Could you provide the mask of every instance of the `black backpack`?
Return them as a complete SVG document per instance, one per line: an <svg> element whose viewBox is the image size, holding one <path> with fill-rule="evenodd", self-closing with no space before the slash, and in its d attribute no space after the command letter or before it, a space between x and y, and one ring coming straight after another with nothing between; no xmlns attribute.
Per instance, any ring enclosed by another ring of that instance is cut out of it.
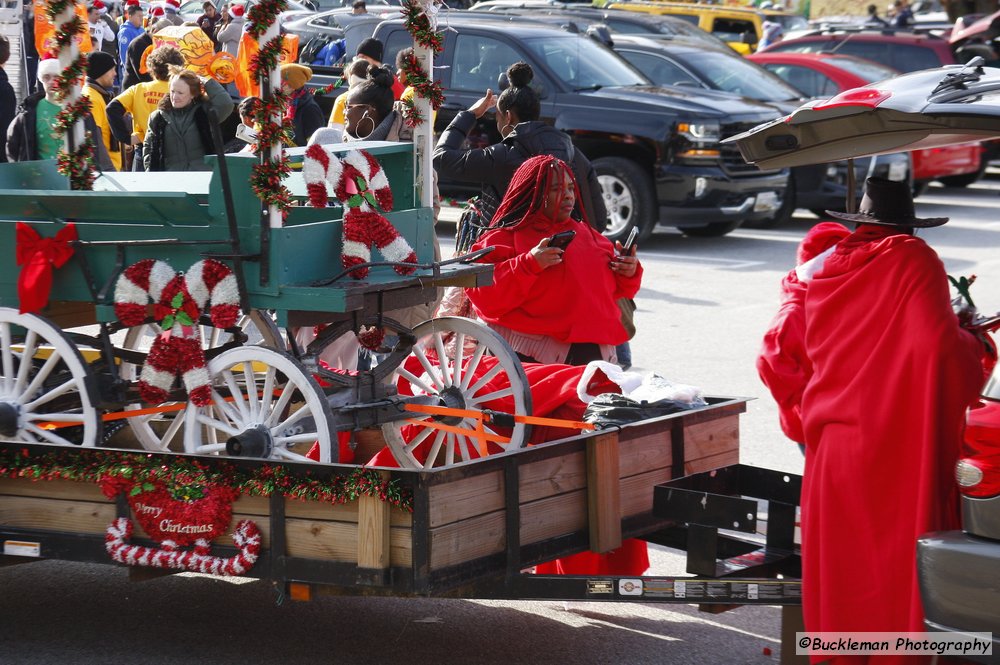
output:
<svg viewBox="0 0 1000 665"><path fill-rule="evenodd" d="M329 42L332 38L318 35L309 39L299 50L298 62L307 65L311 65L316 60L319 53Z"/></svg>

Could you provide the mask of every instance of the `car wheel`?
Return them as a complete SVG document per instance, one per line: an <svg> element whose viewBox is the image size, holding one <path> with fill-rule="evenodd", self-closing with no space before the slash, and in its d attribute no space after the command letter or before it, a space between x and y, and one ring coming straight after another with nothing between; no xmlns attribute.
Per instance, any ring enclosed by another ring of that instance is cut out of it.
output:
<svg viewBox="0 0 1000 665"><path fill-rule="evenodd" d="M678 229L685 235L692 237L720 237L728 234L740 226L740 221L732 222L718 222L696 227L683 227Z"/></svg>
<svg viewBox="0 0 1000 665"><path fill-rule="evenodd" d="M982 177L986 170L988 163L985 159L981 159L980 168L971 173L944 177L938 178L938 181L946 187L960 188L968 186L976 182Z"/></svg>
<svg viewBox="0 0 1000 665"><path fill-rule="evenodd" d="M624 241L633 227L639 227L638 241L643 242L651 236L658 220L652 181L644 169L637 163L629 159L617 157L606 157L597 159L593 162L608 213L607 225L603 233L613 242L617 240Z"/></svg>
<svg viewBox="0 0 1000 665"><path fill-rule="evenodd" d="M759 220L747 221L743 222L743 226L751 228L768 229L783 225L790 221L796 208L796 198L797 194L794 176L790 176L787 185L782 201L781 205L774 216Z"/></svg>

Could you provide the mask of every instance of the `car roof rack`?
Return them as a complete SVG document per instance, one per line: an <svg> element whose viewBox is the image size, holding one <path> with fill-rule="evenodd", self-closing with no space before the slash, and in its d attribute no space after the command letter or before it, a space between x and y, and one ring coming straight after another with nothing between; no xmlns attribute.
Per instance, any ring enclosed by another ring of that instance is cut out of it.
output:
<svg viewBox="0 0 1000 665"><path fill-rule="evenodd" d="M918 36L924 36L933 39L943 39L941 35L934 32L914 30L912 25L906 28L900 28L854 24L847 24L832 23L828 24L822 24L814 29L810 34L820 34L851 33L858 34L862 33L873 34L879 34L887 36L907 35Z"/></svg>

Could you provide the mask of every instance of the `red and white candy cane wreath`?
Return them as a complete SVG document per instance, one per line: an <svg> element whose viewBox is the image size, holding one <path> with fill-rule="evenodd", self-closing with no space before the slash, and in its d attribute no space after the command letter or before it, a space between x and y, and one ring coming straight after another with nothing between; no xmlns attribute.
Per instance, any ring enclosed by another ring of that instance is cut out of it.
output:
<svg viewBox="0 0 1000 665"><path fill-rule="evenodd" d="M240 575L252 568L259 556L261 545L261 534L256 524L250 520L240 521L233 533L233 540L240 552L232 557L224 558L208 555L209 543L200 539L193 551L177 550L170 541L165 541L160 549L128 544L128 539L132 536L133 524L126 518L117 518L108 528L105 537L105 547L112 559L127 565L175 569L223 576Z"/></svg>
<svg viewBox="0 0 1000 665"><path fill-rule="evenodd" d="M387 261L398 263L416 263L416 253L380 211L392 211L393 201L387 177L379 162L367 151L351 150L340 159L317 143L306 150L302 171L311 204L315 207L328 207L328 184L345 208L343 223L342 264L346 270L371 261L371 245L375 245ZM415 271L413 266L397 265L393 267L398 274L407 275ZM368 273L368 268L358 268L350 273L356 279L364 279Z"/></svg>

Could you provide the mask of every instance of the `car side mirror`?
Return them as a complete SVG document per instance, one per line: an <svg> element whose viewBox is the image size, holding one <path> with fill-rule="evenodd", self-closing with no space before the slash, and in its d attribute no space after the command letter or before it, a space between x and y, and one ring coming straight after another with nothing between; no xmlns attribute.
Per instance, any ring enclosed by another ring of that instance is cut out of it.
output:
<svg viewBox="0 0 1000 665"><path fill-rule="evenodd" d="M610 48L612 48L614 44L609 28L605 25L601 24L596 24L588 27L586 34L589 37L600 43L601 43Z"/></svg>

